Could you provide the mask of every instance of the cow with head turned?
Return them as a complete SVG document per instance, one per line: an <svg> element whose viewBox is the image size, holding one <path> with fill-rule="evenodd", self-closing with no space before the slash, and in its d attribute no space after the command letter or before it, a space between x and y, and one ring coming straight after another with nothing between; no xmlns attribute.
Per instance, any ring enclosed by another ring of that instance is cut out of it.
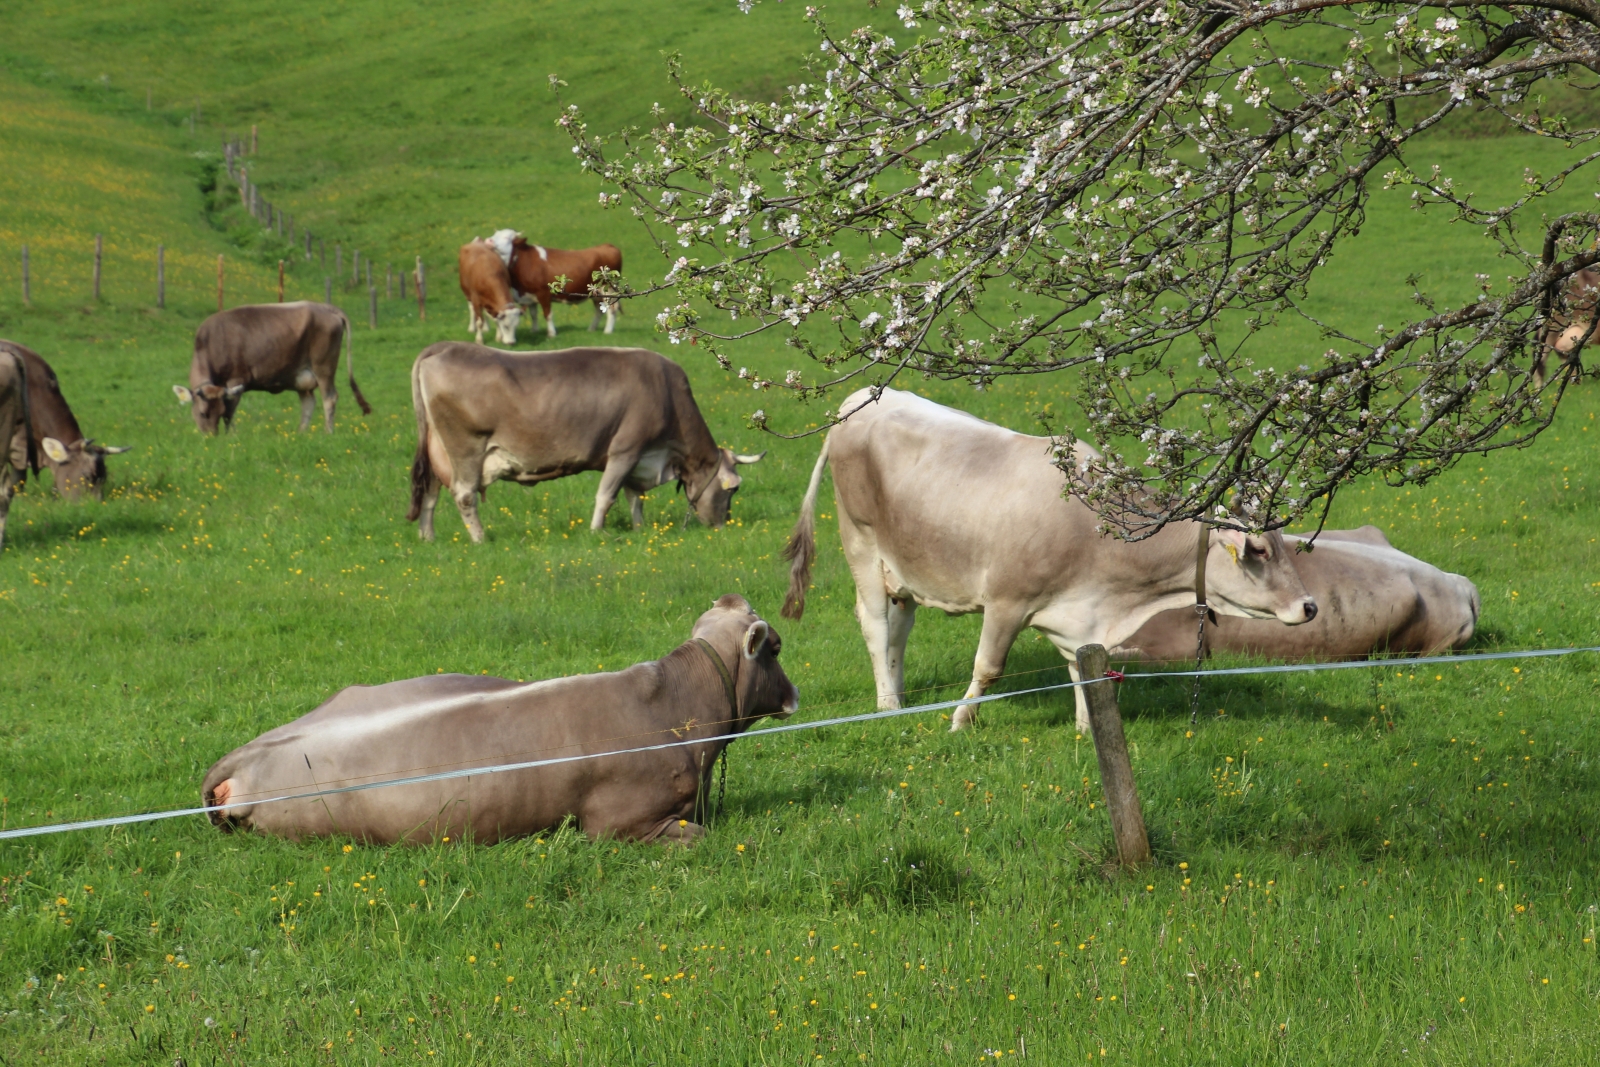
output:
<svg viewBox="0 0 1600 1067"><path fill-rule="evenodd" d="M599 531L620 490L628 496L634 527L643 525L642 494L657 486L676 481L699 517L713 528L724 524L742 479L736 468L759 461L764 454L742 455L718 446L696 404L684 369L662 355L645 349L581 348L529 353L510 352L464 343L444 342L423 350L412 366L412 390L418 433L407 521L419 521L419 537L433 540L433 515L441 487L448 486L474 543L484 540L476 505L485 487L502 478L529 485L587 471L602 471L590 529Z"/></svg>
<svg viewBox="0 0 1600 1067"><path fill-rule="evenodd" d="M132 446L105 446L85 437L62 393L55 371L36 352L15 342L0 340L0 354L8 354L23 368L26 390L25 423L4 438L9 442L9 458L16 482L24 481L28 473L38 474L42 469L51 469L56 490L65 498L75 501L85 493L102 500L108 476L105 457L129 451Z"/></svg>
<svg viewBox="0 0 1600 1067"><path fill-rule="evenodd" d="M1156 613L1194 602L1193 577L1201 531L1195 522L1178 522L1139 542L1121 541L1099 533L1096 513L1066 490L1052 439L1022 435L898 389L868 388L850 395L840 409L843 420L826 437L785 555L792 561L790 591L782 614L800 619L815 553L814 515L822 474L832 464L841 541L856 588L856 612L873 665L880 708L899 708L904 694L904 655L918 606L953 614L983 613L983 625L967 698L979 696L1002 673L1010 647L1025 626L1041 631L1066 658L1077 680L1076 649L1092 643L1115 647ZM1290 561L1283 536L1216 528L1206 534L1208 597L1220 613L1299 624L1315 618L1318 609ZM976 705L963 704L952 715L952 730L973 722ZM1078 726L1088 729L1087 705L1077 687ZM1093 453L1081 445L1080 462Z"/></svg>
<svg viewBox="0 0 1600 1067"><path fill-rule="evenodd" d="M248 391L297 392L301 399L301 432L310 428L315 393L321 390L326 432L333 432L337 393L335 381L342 340L347 354L347 381L364 415L373 411L354 380L350 322L342 310L332 305L302 301L281 304L243 305L210 315L197 329L188 386L172 386L180 403L190 406L199 431L215 434L222 424L230 428L242 395Z"/></svg>
<svg viewBox="0 0 1600 1067"><path fill-rule="evenodd" d="M459 249L458 270L460 286L468 302L469 317L468 330L474 333L476 343L481 344L489 321L494 321L497 341L504 345L515 344L516 329L522 310L513 295L506 265L494 247L487 242L476 238Z"/></svg>
<svg viewBox="0 0 1600 1067"><path fill-rule="evenodd" d="M722 596L695 622L688 640L662 658L615 672L524 683L474 675L434 675L378 685L347 687L310 713L251 741L220 759L205 776L201 795L213 822L223 830L250 829L294 839L340 835L379 845L467 838L485 844L551 830L571 818L587 836L688 843L705 834L703 821L714 764L731 739L763 716L786 718L798 708L799 694L779 663L782 640L741 596ZM551 764L266 803L271 798L380 783L402 778L544 760Z"/></svg>
<svg viewBox="0 0 1600 1067"><path fill-rule="evenodd" d="M500 230L489 239L507 265L512 287L529 303L536 302L544 313L548 336L554 338L556 334L552 313L554 303L580 304L591 300L595 310L588 330L596 330L603 312L606 320L605 333L612 334L619 306L615 300L608 300L592 288L601 270L621 274L622 254L615 245L607 244L576 250L557 249L528 242L522 234L512 230Z"/></svg>

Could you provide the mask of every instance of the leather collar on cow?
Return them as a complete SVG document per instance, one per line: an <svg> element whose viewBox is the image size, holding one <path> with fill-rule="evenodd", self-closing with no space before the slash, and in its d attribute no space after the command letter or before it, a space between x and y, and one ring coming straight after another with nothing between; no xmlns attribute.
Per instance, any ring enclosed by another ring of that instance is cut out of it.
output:
<svg viewBox="0 0 1600 1067"><path fill-rule="evenodd" d="M733 678L721 656L705 638L695 638L694 643L698 645L711 661L722 680L730 713L729 727L731 728L737 724L739 717L739 711L735 685Z"/></svg>

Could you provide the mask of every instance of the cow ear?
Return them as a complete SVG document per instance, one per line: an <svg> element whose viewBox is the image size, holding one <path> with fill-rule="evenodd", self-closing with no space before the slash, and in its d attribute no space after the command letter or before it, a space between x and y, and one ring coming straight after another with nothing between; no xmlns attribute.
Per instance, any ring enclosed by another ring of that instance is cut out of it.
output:
<svg viewBox="0 0 1600 1067"><path fill-rule="evenodd" d="M193 395L189 389L180 385L173 385L173 391L181 404L191 404L193 401Z"/></svg>
<svg viewBox="0 0 1600 1067"><path fill-rule="evenodd" d="M224 394L229 399L235 399L242 395L246 387L244 383L237 383L227 387Z"/></svg>
<svg viewBox="0 0 1600 1067"><path fill-rule="evenodd" d="M1239 563L1246 546L1246 536L1242 531L1225 528L1214 528L1212 534L1212 542L1221 544L1235 564Z"/></svg>
<svg viewBox="0 0 1600 1067"><path fill-rule="evenodd" d="M739 487L742 480L739 475L730 472L720 475L719 480L720 485L723 490L731 492Z"/></svg>
<svg viewBox="0 0 1600 1067"><path fill-rule="evenodd" d="M765 451L755 454L733 454L733 460L736 465L747 465L756 463L762 460L767 453Z"/></svg>
<svg viewBox="0 0 1600 1067"><path fill-rule="evenodd" d="M769 624L763 620L757 620L746 632L743 642L743 654L746 659L754 659L767 641L770 631Z"/></svg>
<svg viewBox="0 0 1600 1067"><path fill-rule="evenodd" d="M49 459L57 463L65 463L69 457L68 449L58 439L51 437L46 437L41 441L44 450Z"/></svg>

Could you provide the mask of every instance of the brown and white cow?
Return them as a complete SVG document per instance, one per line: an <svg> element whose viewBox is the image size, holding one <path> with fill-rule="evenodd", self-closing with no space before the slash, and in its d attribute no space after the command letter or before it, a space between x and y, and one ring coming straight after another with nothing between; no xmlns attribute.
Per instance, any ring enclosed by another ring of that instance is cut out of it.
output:
<svg viewBox="0 0 1600 1067"><path fill-rule="evenodd" d="M508 267L513 288L535 300L544 313L548 337L556 337L556 330L551 315L553 302L578 304L591 299L595 310L589 329L596 330L603 310L606 320L605 333L612 334L618 309L617 302L590 290L596 276L602 269L621 274L623 256L616 246L608 244L577 250L562 250L529 243L522 234L514 231L499 231L490 240L509 248ZM564 284L557 286L557 280L565 278Z"/></svg>
<svg viewBox="0 0 1600 1067"><path fill-rule="evenodd" d="M677 363L645 349L577 348L540 353L518 353L447 341L425 349L413 364L412 391L418 430L408 520L419 520L419 536L433 540L433 515L441 485L448 485L475 544L485 536L477 512L478 497L489 484L504 477L526 486L594 469L602 472L590 529L599 531L620 489L628 497L634 527L643 525L642 493L668 482L678 482L698 516L714 528L727 521L732 497L742 483L737 466L758 462L764 454L741 455L717 446L694 400L686 373Z"/></svg>
<svg viewBox="0 0 1600 1067"><path fill-rule="evenodd" d="M0 347L0 442L5 442L9 451L10 444L20 433L25 443L30 436L27 431L27 375L21 357L6 349ZM11 500L21 475L6 456L0 464L0 548L3 548L5 527Z"/></svg>
<svg viewBox="0 0 1600 1067"><path fill-rule="evenodd" d="M108 476L104 457L128 451L132 446L102 446L85 437L63 395L55 372L36 352L15 342L0 340L0 352L9 352L25 369L27 397L26 424L2 439L9 442L9 456L16 483L25 480L29 472L36 474L43 469L51 469L56 490L65 498L76 501L85 491L98 500L102 498Z"/></svg>
<svg viewBox="0 0 1600 1067"><path fill-rule="evenodd" d="M1595 341L1597 311L1600 307L1600 271L1585 269L1569 277L1565 283L1562 295L1563 309L1552 312L1533 369L1535 385L1542 386L1546 379L1548 357L1553 352L1559 358L1561 370L1581 361L1581 352Z"/></svg>
<svg viewBox="0 0 1600 1067"><path fill-rule="evenodd" d="M1221 651L1276 659L1314 661L1366 659L1375 654L1404 653L1431 655L1464 646L1473 635L1481 604L1476 586L1464 576L1449 573L1393 548L1378 527L1369 526L1347 531L1325 531L1316 537L1313 551L1290 551L1293 565L1321 610L1312 622L1291 628L1272 620L1210 617L1205 624L1204 655ZM1158 613L1113 651L1113 656L1158 661L1194 661L1198 631L1192 606ZM1284 541L1291 549L1310 539L1287 534Z"/></svg>
<svg viewBox="0 0 1600 1067"><path fill-rule="evenodd" d="M1023 435L902 391L863 389L848 397L841 409L846 421L829 431L785 555L794 562L784 616L800 618L815 552L814 513L823 469L832 463L841 541L856 588L856 613L871 656L880 708L900 707L904 691L904 654L917 606L933 607L952 615L983 612L983 627L967 697L979 696L1002 673L1010 647L1024 626L1038 629L1057 647L1077 678L1075 650L1091 642L1114 648L1162 610L1193 603L1193 577L1200 532L1194 522L1175 523L1141 542L1123 542L1098 533L1095 513L1076 498L1064 497L1064 474L1052 462L1052 440ZM1207 560L1209 599L1223 613L1299 624L1315 617L1318 609L1293 569L1282 537L1215 528L1210 534ZM961 705L952 717L952 730L974 720L975 705ZM1079 727L1087 729L1087 706L1076 688Z"/></svg>
<svg viewBox="0 0 1600 1067"><path fill-rule="evenodd" d="M248 391L264 391L275 394L294 389L301 396L301 431L309 430L316 391L321 390L326 432L333 432L337 393L335 381L342 339L347 352L347 383L365 415L373 411L354 380L350 322L343 311L332 305L302 301L280 304L244 305L210 315L197 329L188 387L172 386L180 403L190 405L197 427L204 433L216 433L221 422L230 428L242 394Z"/></svg>
<svg viewBox="0 0 1600 1067"><path fill-rule="evenodd" d="M474 333L476 342L482 344L487 319L495 321L497 342L508 345L515 343L517 324L523 310L513 296L508 270L495 248L487 242L477 238L459 248L458 269L460 286L467 299L469 314L468 331Z"/></svg>
<svg viewBox="0 0 1600 1067"><path fill-rule="evenodd" d="M203 779L202 796L214 823L225 830L244 827L295 839L341 834L375 844L469 838L484 844L550 830L571 817L587 836L689 842L700 836L713 765L728 741L710 739L742 732L763 716L785 718L798 708L799 694L779 664L780 638L740 595L726 595L696 621L689 640L664 657L620 671L526 683L472 675L435 675L379 685L347 687L309 714L257 738L220 759ZM438 772L585 755L573 762L266 804L266 798ZM604 754L677 741L697 743L623 755Z"/></svg>

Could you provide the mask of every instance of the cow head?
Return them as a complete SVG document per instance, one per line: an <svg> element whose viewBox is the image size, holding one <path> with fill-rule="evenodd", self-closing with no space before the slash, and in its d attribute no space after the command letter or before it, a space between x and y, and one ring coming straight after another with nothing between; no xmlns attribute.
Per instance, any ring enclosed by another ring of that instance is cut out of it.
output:
<svg viewBox="0 0 1600 1067"><path fill-rule="evenodd" d="M513 303L503 310L500 315L495 316L497 341L504 345L511 345L515 343L517 326L522 313L522 308L517 304Z"/></svg>
<svg viewBox="0 0 1600 1067"><path fill-rule="evenodd" d="M722 654L725 663L733 663L732 672L739 710L738 730L762 717L788 718L799 706L799 693L779 664L782 640L766 621L759 617L744 598L735 594L721 596L696 622L690 638L703 638Z"/></svg>
<svg viewBox="0 0 1600 1067"><path fill-rule="evenodd" d="M67 445L53 437L44 437L41 442L43 452L54 475L56 490L68 500L77 500L86 491L97 500L102 500L107 477L105 456L129 451L132 446L103 446L85 438Z"/></svg>
<svg viewBox="0 0 1600 1067"><path fill-rule="evenodd" d="M1307 591L1291 559L1292 550L1278 531L1257 535L1229 529L1216 528L1211 531L1206 573L1207 602L1221 614L1256 619L1275 618L1288 625L1296 625L1316 618L1317 606Z"/></svg>
<svg viewBox="0 0 1600 1067"><path fill-rule="evenodd" d="M208 382L191 389L178 385L172 387L180 403L190 405L195 422L201 432L214 434L218 432L220 422L225 422L229 429L241 396L245 389L244 383L237 383L225 387Z"/></svg>
<svg viewBox="0 0 1600 1067"><path fill-rule="evenodd" d="M691 503L700 519L708 525L719 528L728 520L733 496L739 489L742 479L737 469L740 465L754 464L764 458L765 452L752 455L738 454L727 448L718 448L718 466L708 482L692 490Z"/></svg>

